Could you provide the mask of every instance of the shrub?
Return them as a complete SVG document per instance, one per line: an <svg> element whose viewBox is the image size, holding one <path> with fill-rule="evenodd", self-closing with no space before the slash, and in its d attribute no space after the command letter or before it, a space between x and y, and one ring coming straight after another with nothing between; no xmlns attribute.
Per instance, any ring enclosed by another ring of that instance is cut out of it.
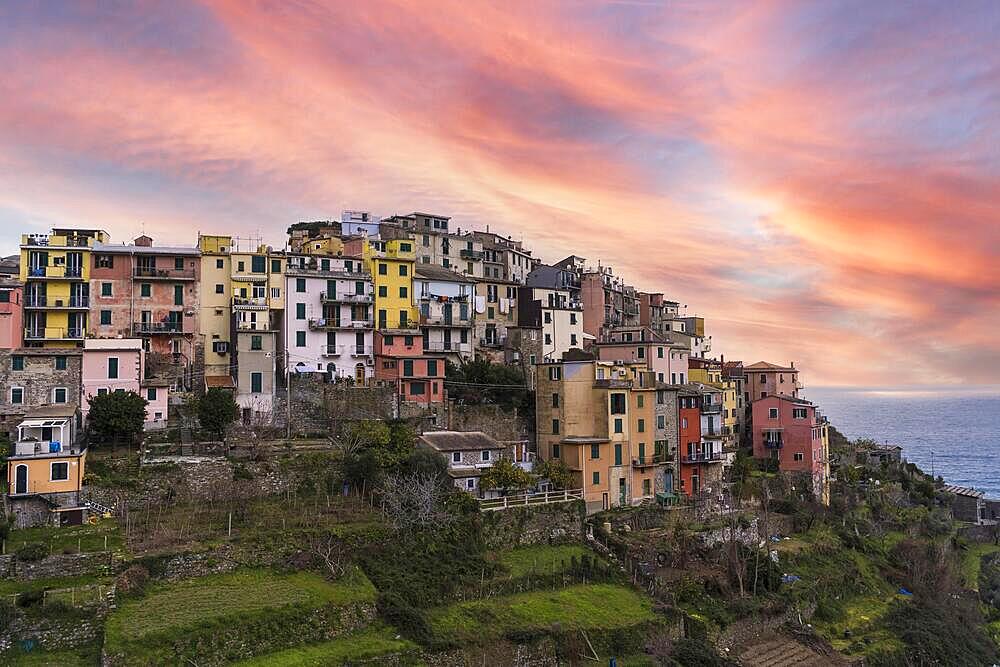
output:
<svg viewBox="0 0 1000 667"><path fill-rule="evenodd" d="M404 637L426 646L432 643L433 637L430 627L423 613L398 596L390 593L381 593L377 600L377 607L380 614L389 624L397 628Z"/></svg>
<svg viewBox="0 0 1000 667"><path fill-rule="evenodd" d="M118 592L126 596L137 597L142 595L150 577L149 571L141 565L132 565L119 575L116 580L116 588Z"/></svg>
<svg viewBox="0 0 1000 667"><path fill-rule="evenodd" d="M16 603L18 607L27 608L41 604L44 598L44 591L40 590L29 590L18 594Z"/></svg>
<svg viewBox="0 0 1000 667"><path fill-rule="evenodd" d="M684 667L723 667L725 662L711 647L707 642L686 638L676 642L670 654L670 658Z"/></svg>
<svg viewBox="0 0 1000 667"><path fill-rule="evenodd" d="M49 549L47 545L43 543L36 542L23 545L15 554L17 559L26 562L33 562L41 560L49 555Z"/></svg>

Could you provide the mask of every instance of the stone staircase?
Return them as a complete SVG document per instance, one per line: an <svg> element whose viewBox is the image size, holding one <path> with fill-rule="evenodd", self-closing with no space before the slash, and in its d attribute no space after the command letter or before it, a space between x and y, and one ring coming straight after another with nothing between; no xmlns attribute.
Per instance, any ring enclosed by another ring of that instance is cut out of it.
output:
<svg viewBox="0 0 1000 667"><path fill-rule="evenodd" d="M828 667L844 665L842 660L820 654L792 638L778 636L749 647L740 654L737 664L747 667Z"/></svg>

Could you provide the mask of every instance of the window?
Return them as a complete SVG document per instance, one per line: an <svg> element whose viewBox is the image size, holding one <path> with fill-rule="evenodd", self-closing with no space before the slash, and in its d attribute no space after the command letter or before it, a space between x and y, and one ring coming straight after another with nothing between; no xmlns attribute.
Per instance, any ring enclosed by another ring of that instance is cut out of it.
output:
<svg viewBox="0 0 1000 667"><path fill-rule="evenodd" d="M408 243L401 243L400 246L400 251L403 252L411 252L412 250L412 246Z"/></svg>
<svg viewBox="0 0 1000 667"><path fill-rule="evenodd" d="M595 486L600 484L600 473L596 471L592 473L592 482Z"/></svg>
<svg viewBox="0 0 1000 667"><path fill-rule="evenodd" d="M570 342L572 346L576 346L578 344L577 340L577 336L574 332L574 334L571 334L570 338L571 338Z"/></svg>
<svg viewBox="0 0 1000 667"><path fill-rule="evenodd" d="M615 393L610 395L610 410L611 414L626 414L626 396L622 393Z"/></svg>
<svg viewBox="0 0 1000 667"><path fill-rule="evenodd" d="M296 292L301 293L306 292L306 280L303 278L296 278Z"/></svg>
<svg viewBox="0 0 1000 667"><path fill-rule="evenodd" d="M561 380L561 366L551 366L548 370L549 380L555 381L557 380Z"/></svg>
<svg viewBox="0 0 1000 667"><path fill-rule="evenodd" d="M152 402L157 400L157 387L148 387L146 391L147 397L146 395L147 401Z"/></svg>
<svg viewBox="0 0 1000 667"><path fill-rule="evenodd" d="M243 261L238 261L237 266L237 272L240 273L244 273L245 271L245 262Z"/></svg>
<svg viewBox="0 0 1000 667"><path fill-rule="evenodd" d="M559 407L559 394L557 393L553 393L552 396L552 407Z"/></svg>
<svg viewBox="0 0 1000 667"><path fill-rule="evenodd" d="M681 427L684 429L688 428L688 419L684 416L681 420Z"/></svg>
<svg viewBox="0 0 1000 667"><path fill-rule="evenodd" d="M63 387L57 387L53 389L53 403L62 404L67 403L67 389Z"/></svg>
<svg viewBox="0 0 1000 667"><path fill-rule="evenodd" d="M408 326L408 311L404 310L399 310L399 324L400 328L404 328Z"/></svg>
<svg viewBox="0 0 1000 667"><path fill-rule="evenodd" d="M426 390L426 382L412 382L410 386L411 388L411 395L421 395L425 394Z"/></svg>
<svg viewBox="0 0 1000 667"><path fill-rule="evenodd" d="M547 346L552 344L552 338L550 334L546 333L544 337L544 342Z"/></svg>
<svg viewBox="0 0 1000 667"><path fill-rule="evenodd" d="M20 355L15 355L11 357L11 367L13 371L24 371L24 356Z"/></svg>
<svg viewBox="0 0 1000 667"><path fill-rule="evenodd" d="M645 357L645 349L644 347L641 347L637 348L637 358L640 359L644 359Z"/></svg>
<svg viewBox="0 0 1000 667"><path fill-rule="evenodd" d="M551 312L549 311L545 311L544 314L544 323L548 324L552 322Z"/></svg>
<svg viewBox="0 0 1000 667"><path fill-rule="evenodd" d="M266 257L262 255L253 255L251 258L251 271L254 273L266 273Z"/></svg>
<svg viewBox="0 0 1000 667"><path fill-rule="evenodd" d="M590 459L600 459L600 448L598 444L592 444L590 448Z"/></svg>
<svg viewBox="0 0 1000 667"><path fill-rule="evenodd" d="M491 459L491 454L490 450L483 450L481 454L481 459L483 462L490 461Z"/></svg>
<svg viewBox="0 0 1000 667"><path fill-rule="evenodd" d="M408 288L405 286L400 286L399 289L399 298L407 298L408 296Z"/></svg>
<svg viewBox="0 0 1000 667"><path fill-rule="evenodd" d="M437 360L435 359L429 359L427 362L427 375L430 377L436 376L438 371Z"/></svg>
<svg viewBox="0 0 1000 667"><path fill-rule="evenodd" d="M149 298L151 295L151 284L147 283L140 283L140 296L144 298Z"/></svg>
<svg viewBox="0 0 1000 667"><path fill-rule="evenodd" d="M552 458L559 459L561 454L561 448L559 444L552 444Z"/></svg>
<svg viewBox="0 0 1000 667"><path fill-rule="evenodd" d="M793 456L793 460L796 461L803 461L804 459L804 454L800 452L796 452Z"/></svg>
<svg viewBox="0 0 1000 667"><path fill-rule="evenodd" d="M258 335L252 335L251 340L250 351L258 351L262 350L262 336Z"/></svg>
<svg viewBox="0 0 1000 667"><path fill-rule="evenodd" d="M491 306L487 308L487 319L491 319L489 320L495 319L495 308Z"/></svg>
<svg viewBox="0 0 1000 667"><path fill-rule="evenodd" d="M657 352L657 354L658 358L664 358L664 351L662 347L658 347Z"/></svg>
<svg viewBox="0 0 1000 667"><path fill-rule="evenodd" d="M622 446L620 443L616 443L614 447L614 465L618 466L622 466Z"/></svg>
<svg viewBox="0 0 1000 667"><path fill-rule="evenodd" d="M117 379L118 375L119 359L115 357L110 357L107 361L107 377L110 379Z"/></svg>
<svg viewBox="0 0 1000 667"><path fill-rule="evenodd" d="M403 365L403 377L413 377L413 360L404 360Z"/></svg>
<svg viewBox="0 0 1000 667"><path fill-rule="evenodd" d="M305 303L296 303L296 319L301 320L306 319L306 307Z"/></svg>
<svg viewBox="0 0 1000 667"><path fill-rule="evenodd" d="M68 462L52 462L50 470L50 481L64 481L69 479Z"/></svg>
<svg viewBox="0 0 1000 667"><path fill-rule="evenodd" d="M99 268L113 268L113 264L114 264L112 255L98 255L96 265Z"/></svg>
<svg viewBox="0 0 1000 667"><path fill-rule="evenodd" d="M807 419L807 408L793 408L793 419Z"/></svg>
<svg viewBox="0 0 1000 667"><path fill-rule="evenodd" d="M760 382L764 384L766 384L767 380L767 378L766 374L761 373L759 377L760 377Z"/></svg>
<svg viewBox="0 0 1000 667"><path fill-rule="evenodd" d="M452 462L455 463L461 463L461 452L453 452L452 455Z"/></svg>
<svg viewBox="0 0 1000 667"><path fill-rule="evenodd" d="M380 263L378 266L378 274L381 275L387 275L388 271L388 265L385 263Z"/></svg>
<svg viewBox="0 0 1000 667"><path fill-rule="evenodd" d="M59 355L54 357L54 366L55 370L66 370L67 366L67 357Z"/></svg>
<svg viewBox="0 0 1000 667"><path fill-rule="evenodd" d="M0 303L9 303L11 300L11 290L2 290L0 293Z"/></svg>
<svg viewBox="0 0 1000 667"><path fill-rule="evenodd" d="M643 408L644 406L644 396L640 394L641 395L637 395L636 400L636 404L638 408Z"/></svg>
<svg viewBox="0 0 1000 667"><path fill-rule="evenodd" d="M271 273L281 273L281 264L280 259L271 259Z"/></svg>
<svg viewBox="0 0 1000 667"><path fill-rule="evenodd" d="M657 428L660 429L664 429L665 427L665 416L663 415L658 415L657 418Z"/></svg>
<svg viewBox="0 0 1000 667"><path fill-rule="evenodd" d="M623 433L623 420L620 418L616 418L614 421L614 433L618 434Z"/></svg>
<svg viewBox="0 0 1000 667"><path fill-rule="evenodd" d="M572 325L576 325L577 323L577 317L576 313L570 313L570 324Z"/></svg>
<svg viewBox="0 0 1000 667"><path fill-rule="evenodd" d="M475 489L475 478L468 478L466 481L466 485L468 490L472 490Z"/></svg>
<svg viewBox="0 0 1000 667"><path fill-rule="evenodd" d="M253 372L250 374L251 386L251 393L262 393L262 381L263 377L261 372Z"/></svg>
<svg viewBox="0 0 1000 667"><path fill-rule="evenodd" d="M183 305L183 285L174 285L174 305Z"/></svg>
<svg viewBox="0 0 1000 667"><path fill-rule="evenodd" d="M18 405L23 404L24 398L24 387L12 387L10 391L10 403L13 405Z"/></svg>
<svg viewBox="0 0 1000 667"><path fill-rule="evenodd" d="M306 331L296 331L296 347L306 347Z"/></svg>
<svg viewBox="0 0 1000 667"><path fill-rule="evenodd" d="M216 268L219 269L223 269L224 267L224 260L222 259L217 259L216 262Z"/></svg>
<svg viewBox="0 0 1000 667"><path fill-rule="evenodd" d="M560 427L559 420L557 419L553 419L552 422L552 434L557 435L560 433L559 429Z"/></svg>
<svg viewBox="0 0 1000 667"><path fill-rule="evenodd" d="M779 415L779 412L778 408L769 408L769 419L777 419Z"/></svg>
<svg viewBox="0 0 1000 667"><path fill-rule="evenodd" d="M429 235L425 234L423 235L422 236L422 245L425 247L429 247L430 244Z"/></svg>
<svg viewBox="0 0 1000 667"><path fill-rule="evenodd" d="M403 264L399 266L399 276L407 276L408 274L408 269L407 265Z"/></svg>
<svg viewBox="0 0 1000 667"><path fill-rule="evenodd" d="M109 393L107 388L102 387L97 389L97 394L99 396L105 395Z"/></svg>
<svg viewBox="0 0 1000 667"><path fill-rule="evenodd" d="M222 284L216 284L215 287L215 293L218 294L224 294L224 285Z"/></svg>
<svg viewBox="0 0 1000 667"><path fill-rule="evenodd" d="M405 337L404 335L404 345L408 347L409 347L413 346L414 342L414 337L410 335L406 335Z"/></svg>

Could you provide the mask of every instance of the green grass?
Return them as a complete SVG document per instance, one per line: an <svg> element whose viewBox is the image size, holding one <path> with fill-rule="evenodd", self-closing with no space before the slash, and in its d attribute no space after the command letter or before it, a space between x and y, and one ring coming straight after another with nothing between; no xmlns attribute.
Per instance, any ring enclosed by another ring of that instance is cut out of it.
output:
<svg viewBox="0 0 1000 667"><path fill-rule="evenodd" d="M548 574L562 571L569 567L571 561L574 557L579 562L585 554L597 559L596 554L582 545L560 545L556 546L541 545L520 548L500 553L498 560L506 570L505 577L518 578L524 577L530 574Z"/></svg>
<svg viewBox="0 0 1000 667"><path fill-rule="evenodd" d="M74 649L55 651L48 651L36 649L29 653L22 653L19 648L15 648L0 655L0 664L16 667L92 667L100 663L99 649L92 645Z"/></svg>
<svg viewBox="0 0 1000 667"><path fill-rule="evenodd" d="M986 544L971 544L963 556L961 571L965 587L974 591L978 591L978 583L982 557L986 555L1000 551L1000 545Z"/></svg>
<svg viewBox="0 0 1000 667"><path fill-rule="evenodd" d="M386 655L404 653L417 650L417 646L408 640L396 638L397 634L391 627L372 627L372 628L326 642L306 645L261 656L234 664L244 667L307 667L344 664L353 661L368 660Z"/></svg>
<svg viewBox="0 0 1000 667"><path fill-rule="evenodd" d="M429 620L433 633L441 639L476 643L514 633L546 631L558 623L563 630L614 629L626 628L654 620L651 601L632 589L611 584L574 585L558 590L538 591L491 599L460 603L429 611Z"/></svg>
<svg viewBox="0 0 1000 667"><path fill-rule="evenodd" d="M126 601L108 619L106 625L107 642L113 645L159 635L173 634L186 628L196 628L202 624L232 616L244 615L294 605L314 606L339 605L374 601L376 593L374 587L361 572L355 571L332 584L316 575L302 572L289 575L280 575L266 570L252 570L200 578L155 586L141 599Z"/></svg>
<svg viewBox="0 0 1000 667"><path fill-rule="evenodd" d="M91 576L80 576L78 577L68 577L46 578L27 581L21 581L5 579L0 579L0 597L7 596L29 591L48 589L58 589L90 586L94 584L101 584L109 586L113 583L113 577Z"/></svg>
<svg viewBox="0 0 1000 667"><path fill-rule="evenodd" d="M51 553L75 553L79 550L83 552L96 552L105 550L105 536L107 540L107 550L116 550L123 547L123 539L119 531L116 519L102 519L95 525L63 526L59 527L43 526L12 531L6 541L6 553L13 553L27 544L40 542L48 545Z"/></svg>

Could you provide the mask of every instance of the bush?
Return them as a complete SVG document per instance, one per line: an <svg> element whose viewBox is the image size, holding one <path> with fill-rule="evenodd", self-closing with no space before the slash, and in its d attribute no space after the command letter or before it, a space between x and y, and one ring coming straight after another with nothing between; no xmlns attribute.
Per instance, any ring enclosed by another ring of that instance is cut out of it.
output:
<svg viewBox="0 0 1000 667"><path fill-rule="evenodd" d="M426 646L432 644L433 636L426 618L422 612L409 604L398 596L390 593L381 593L377 600L377 607L380 614L386 622L398 629L403 636L411 640Z"/></svg>
<svg viewBox="0 0 1000 667"><path fill-rule="evenodd" d="M722 667L727 663L705 642L687 638L676 642L670 655L672 660L685 667Z"/></svg>
<svg viewBox="0 0 1000 667"><path fill-rule="evenodd" d="M45 543L33 542L25 545L15 552L16 559L27 562L33 562L41 560L49 555L49 548Z"/></svg>
<svg viewBox="0 0 1000 667"><path fill-rule="evenodd" d="M17 596L16 603L18 607L27 608L42 604L44 597L44 590L29 590L21 593Z"/></svg>
<svg viewBox="0 0 1000 667"><path fill-rule="evenodd" d="M132 565L119 575L116 580L116 588L119 593L129 597L138 597L142 595L150 578L150 574L148 570L141 565Z"/></svg>

